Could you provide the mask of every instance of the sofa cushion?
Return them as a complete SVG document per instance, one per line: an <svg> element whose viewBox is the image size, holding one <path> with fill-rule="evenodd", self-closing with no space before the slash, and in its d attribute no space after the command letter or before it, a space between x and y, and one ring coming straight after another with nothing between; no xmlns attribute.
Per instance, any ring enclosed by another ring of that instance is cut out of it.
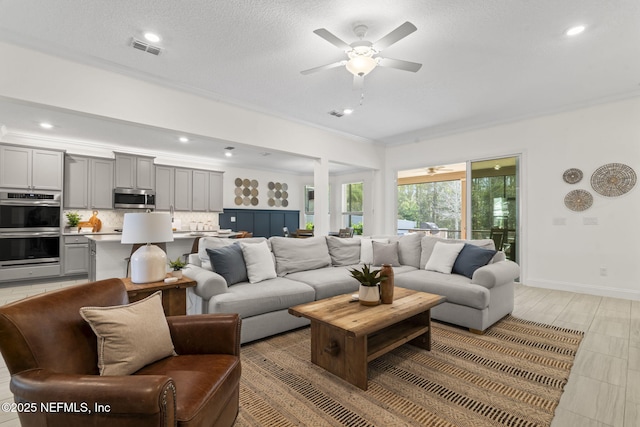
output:
<svg viewBox="0 0 640 427"><path fill-rule="evenodd" d="M389 239L390 242L398 241L398 252L399 260L401 265L408 265L416 268L420 268L421 245L421 241L425 234L422 232L417 233L411 233L401 236L394 236Z"/></svg>
<svg viewBox="0 0 640 427"><path fill-rule="evenodd" d="M365 264L373 264L373 247L372 245L373 241L384 243L388 243L390 239L386 238L360 238L361 246L360 259L360 263Z"/></svg>
<svg viewBox="0 0 640 427"><path fill-rule="evenodd" d="M292 273L286 277L306 284L315 289L315 299L318 300L342 294L357 292L359 288L359 282L351 276L348 267L329 267L321 269Z"/></svg>
<svg viewBox="0 0 640 427"><path fill-rule="evenodd" d="M372 242L373 252L373 260L372 264L375 266L380 266L384 264L388 264L392 266L400 266L400 262L398 256L398 242L384 243L374 241Z"/></svg>
<svg viewBox="0 0 640 427"><path fill-rule="evenodd" d="M242 249L238 243L215 249L205 249L209 256L213 271L221 275L226 281L228 286L239 282L243 282L248 280L246 264L245 263Z"/></svg>
<svg viewBox="0 0 640 427"><path fill-rule="evenodd" d="M452 243L436 242L431 255L425 266L425 270L434 271L446 274L451 274L455 262L459 254L464 247L464 243Z"/></svg>
<svg viewBox="0 0 640 427"><path fill-rule="evenodd" d="M201 237L198 243L198 258L200 259L201 267L208 270L212 271L212 270L209 256L205 249L216 249L228 246L239 241L236 239L213 237ZM253 238L243 238L241 242L248 243L258 243L264 241L268 241L263 237L257 237Z"/></svg>
<svg viewBox="0 0 640 427"><path fill-rule="evenodd" d="M277 277L272 256L266 241L264 241L257 243L245 243L243 240L240 244L247 269L247 275L250 283L256 283Z"/></svg>
<svg viewBox="0 0 640 427"><path fill-rule="evenodd" d="M452 243L468 243L488 249L495 250L495 242L491 239L468 240L450 239L445 239L427 235L421 239L421 249L422 247L420 262L420 269L424 269L433 251L434 246L437 242Z"/></svg>
<svg viewBox="0 0 640 427"><path fill-rule="evenodd" d="M342 238L334 236L327 236L326 239L329 252L331 259L332 265L337 266L345 266L358 264L360 259L360 252L361 244L359 239L349 238Z"/></svg>
<svg viewBox="0 0 640 427"><path fill-rule="evenodd" d="M210 312L223 313L238 313L243 318L281 310L285 310L292 306L313 301L315 297L315 292L313 288L303 283L287 278L278 277L255 284L245 282L237 284L229 288L227 292L212 297L209 303Z"/></svg>
<svg viewBox="0 0 640 427"><path fill-rule="evenodd" d="M454 263L452 271L454 273L463 275L469 278L473 278L473 273L479 268L486 265L495 255L497 251L469 244L465 244Z"/></svg>
<svg viewBox="0 0 640 427"><path fill-rule="evenodd" d="M276 271L278 276L282 277L289 273L316 269L326 267L331 265L331 258L327 244L326 236L318 236L304 239L300 239L280 237L271 237L270 240L273 252L276 262Z"/></svg>
<svg viewBox="0 0 640 427"><path fill-rule="evenodd" d="M471 284L471 280L465 276L454 274L444 274L436 272L423 270L415 270L413 271L395 275L394 280L395 285L419 291L445 296L448 303L458 304L482 310L488 307L490 300L490 291L485 287L479 285Z"/></svg>
<svg viewBox="0 0 640 427"><path fill-rule="evenodd" d="M161 290L144 299L125 305L105 307L84 307L80 308L80 314L88 323L96 335L98 343L98 366L100 375L110 376L117 375L129 375L146 365L174 354L174 348L162 305Z"/></svg>

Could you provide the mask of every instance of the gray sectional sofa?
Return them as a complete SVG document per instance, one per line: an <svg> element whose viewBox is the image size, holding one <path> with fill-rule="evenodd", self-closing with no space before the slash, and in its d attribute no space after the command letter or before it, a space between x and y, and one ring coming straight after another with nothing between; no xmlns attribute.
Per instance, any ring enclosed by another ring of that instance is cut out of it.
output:
<svg viewBox="0 0 640 427"><path fill-rule="evenodd" d="M198 282L193 292L202 297L202 313L239 313L243 320L241 341L244 343L307 325L309 320L288 314L288 307L345 293L357 293L360 284L349 274L349 269L367 264L394 263L395 285L445 296L447 301L432 309L432 318L481 332L512 311L514 302L514 281L519 275L519 265L506 259L504 253L494 251L493 240L460 241L416 233L402 236L375 236L371 238L342 238L331 236L300 239L282 237L238 239L207 237L200 239L198 254L191 254L184 274ZM463 253L479 254L485 259L470 261ZM452 258L456 260L453 273L447 274Z"/></svg>

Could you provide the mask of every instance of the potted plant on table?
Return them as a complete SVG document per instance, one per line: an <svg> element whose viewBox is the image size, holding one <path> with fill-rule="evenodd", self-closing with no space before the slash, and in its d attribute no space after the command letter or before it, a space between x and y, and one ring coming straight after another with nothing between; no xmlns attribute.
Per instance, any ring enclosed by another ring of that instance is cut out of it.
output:
<svg viewBox="0 0 640 427"><path fill-rule="evenodd" d="M369 265L364 265L361 270L355 269L350 270L351 275L360 283L359 294L359 302L363 305L378 305L380 302L380 295L379 284L388 278L380 275L381 270L371 270Z"/></svg>
<svg viewBox="0 0 640 427"><path fill-rule="evenodd" d="M181 260L180 255L179 257L175 259L177 260L169 261L169 265L172 269L172 275L173 277L182 278L182 270L186 265L186 263Z"/></svg>
<svg viewBox="0 0 640 427"><path fill-rule="evenodd" d="M81 217L80 216L77 212L67 212L66 214L67 222L69 229L72 232L77 232L78 230L78 225L80 221Z"/></svg>

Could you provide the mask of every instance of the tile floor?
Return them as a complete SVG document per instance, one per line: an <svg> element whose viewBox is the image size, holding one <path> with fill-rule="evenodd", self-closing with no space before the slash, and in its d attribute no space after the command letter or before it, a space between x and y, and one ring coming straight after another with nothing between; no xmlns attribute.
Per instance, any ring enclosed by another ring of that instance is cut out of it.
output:
<svg viewBox="0 0 640 427"><path fill-rule="evenodd" d="M585 337L581 345L567 385L551 427L640 427L640 302L535 288L517 285L516 292L514 316L534 321L585 331ZM31 295L83 282L84 280L28 284L11 287L0 287L0 305ZM3 361L0 361L0 403L13 402L9 387L9 375ZM16 414L0 412L0 427L20 426Z"/></svg>

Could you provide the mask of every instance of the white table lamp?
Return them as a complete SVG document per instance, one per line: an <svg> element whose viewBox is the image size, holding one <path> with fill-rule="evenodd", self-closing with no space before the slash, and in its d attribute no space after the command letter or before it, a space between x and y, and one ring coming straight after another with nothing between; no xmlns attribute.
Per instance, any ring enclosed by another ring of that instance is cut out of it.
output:
<svg viewBox="0 0 640 427"><path fill-rule="evenodd" d="M121 240L121 244L145 244L132 254L130 259L131 281L138 284L162 281L166 277L167 267L167 257L164 251L151 243L168 242L174 241L170 214L164 213L146 212L148 213L125 213Z"/></svg>

